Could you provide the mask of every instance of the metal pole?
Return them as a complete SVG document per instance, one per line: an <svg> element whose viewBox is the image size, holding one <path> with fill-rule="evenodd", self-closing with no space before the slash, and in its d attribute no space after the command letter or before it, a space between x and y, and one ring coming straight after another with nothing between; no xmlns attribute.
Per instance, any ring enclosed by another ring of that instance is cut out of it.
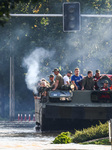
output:
<svg viewBox="0 0 112 150"><path fill-rule="evenodd" d="M11 17L63 17L63 14L10 14ZM112 18L112 15L107 15L103 14L105 15L101 14L82 14L79 16L84 17L89 17L102 18Z"/></svg>
<svg viewBox="0 0 112 150"><path fill-rule="evenodd" d="M109 141L111 144L111 150L112 150L112 119L110 119L109 122Z"/></svg>
<svg viewBox="0 0 112 150"><path fill-rule="evenodd" d="M12 43L11 42L11 29L10 32L10 91L9 106L9 115L10 121L14 121L15 117L15 93L14 78L14 53L13 48L14 48Z"/></svg>
<svg viewBox="0 0 112 150"><path fill-rule="evenodd" d="M12 93L11 95L12 91L12 83L11 85L12 81L11 82L12 77L11 79L12 69L11 70L12 66L11 68L12 64L12 57L10 57L10 93L9 106L9 117L11 121L12 119L12 110L11 112L12 106Z"/></svg>
<svg viewBox="0 0 112 150"><path fill-rule="evenodd" d="M10 14L11 17L62 17L64 15L62 14Z"/></svg>
<svg viewBox="0 0 112 150"><path fill-rule="evenodd" d="M112 15L107 15L103 14L105 15L99 14L81 14L81 17L90 17L103 18L112 18Z"/></svg>
<svg viewBox="0 0 112 150"><path fill-rule="evenodd" d="M14 80L14 56L10 56L10 102L9 111L10 121L14 121L15 117L15 93Z"/></svg>

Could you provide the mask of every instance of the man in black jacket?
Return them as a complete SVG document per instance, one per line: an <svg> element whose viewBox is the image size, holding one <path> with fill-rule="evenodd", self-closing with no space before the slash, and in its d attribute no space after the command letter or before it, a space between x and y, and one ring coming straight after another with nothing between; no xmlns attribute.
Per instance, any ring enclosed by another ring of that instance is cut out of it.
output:
<svg viewBox="0 0 112 150"><path fill-rule="evenodd" d="M94 85L93 76L93 72L92 71L88 71L88 76L85 77L82 82L82 90L94 90Z"/></svg>

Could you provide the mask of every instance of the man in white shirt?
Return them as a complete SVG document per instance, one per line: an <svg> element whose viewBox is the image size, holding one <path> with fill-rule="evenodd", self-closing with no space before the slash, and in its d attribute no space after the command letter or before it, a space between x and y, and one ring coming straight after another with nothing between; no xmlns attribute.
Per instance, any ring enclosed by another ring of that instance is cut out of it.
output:
<svg viewBox="0 0 112 150"><path fill-rule="evenodd" d="M64 85L67 85L68 84L69 86L70 82L70 78L72 74L72 71L70 70L66 73L68 74L63 77L64 81Z"/></svg>

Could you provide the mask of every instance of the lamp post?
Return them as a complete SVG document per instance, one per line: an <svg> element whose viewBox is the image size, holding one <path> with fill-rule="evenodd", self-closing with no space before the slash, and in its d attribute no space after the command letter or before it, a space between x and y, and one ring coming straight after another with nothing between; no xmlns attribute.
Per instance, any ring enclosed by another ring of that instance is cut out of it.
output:
<svg viewBox="0 0 112 150"><path fill-rule="evenodd" d="M10 33L10 87L9 91L10 89L9 102L9 115L10 121L14 121L15 117L15 86L14 83L15 85L14 76L14 53L13 49L14 49L13 45L11 41L11 30Z"/></svg>

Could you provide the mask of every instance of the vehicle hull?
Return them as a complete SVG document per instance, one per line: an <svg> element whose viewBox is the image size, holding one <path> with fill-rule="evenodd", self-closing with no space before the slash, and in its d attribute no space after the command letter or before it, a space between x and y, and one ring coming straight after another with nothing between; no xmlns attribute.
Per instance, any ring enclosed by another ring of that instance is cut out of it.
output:
<svg viewBox="0 0 112 150"><path fill-rule="evenodd" d="M101 121L105 121L110 119L111 117L112 119L112 108L111 97L109 103L108 101L102 102L97 101L93 102L91 98L91 93L94 91L74 91L73 94L71 101L65 101L53 102L54 99L51 97L48 98L47 102L42 103L41 101L38 105L38 107L36 103L35 104L36 109L37 107L41 108L39 112L39 120L41 125L41 129L42 131L51 130L71 130L80 126L81 126L82 123L84 128L84 123L88 125L87 126L92 122ZM52 99L52 103L51 101Z"/></svg>

